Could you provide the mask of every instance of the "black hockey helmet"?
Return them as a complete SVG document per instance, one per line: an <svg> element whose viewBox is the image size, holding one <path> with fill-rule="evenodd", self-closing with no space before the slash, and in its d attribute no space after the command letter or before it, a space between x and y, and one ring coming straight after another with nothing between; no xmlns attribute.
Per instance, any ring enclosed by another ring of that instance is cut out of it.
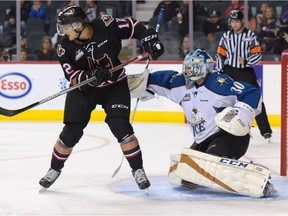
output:
<svg viewBox="0 0 288 216"><path fill-rule="evenodd" d="M243 14L240 10L232 10L229 15L228 23L230 24L232 19L241 20L243 22L244 15Z"/></svg>
<svg viewBox="0 0 288 216"><path fill-rule="evenodd" d="M56 26L57 28L58 34L62 35L64 34L63 30L63 26L71 23L74 29L76 28L76 24L74 23L80 22L85 23L86 21L87 16L85 12L81 7L74 5L70 6L70 5L65 7L58 13Z"/></svg>

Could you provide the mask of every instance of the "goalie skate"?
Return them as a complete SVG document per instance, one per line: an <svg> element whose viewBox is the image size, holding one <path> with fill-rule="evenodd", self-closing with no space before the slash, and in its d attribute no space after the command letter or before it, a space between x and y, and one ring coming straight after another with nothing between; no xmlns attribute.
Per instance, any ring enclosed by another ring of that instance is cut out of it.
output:
<svg viewBox="0 0 288 216"><path fill-rule="evenodd" d="M138 169L134 171L132 171L132 174L138 186L141 190L145 190L146 195L148 192L148 188L150 187L150 183L147 177L143 168L139 169Z"/></svg>
<svg viewBox="0 0 288 216"><path fill-rule="evenodd" d="M265 187L263 192L264 196L264 197L268 197L277 195L278 191L274 188L273 184L272 184L268 181Z"/></svg>
<svg viewBox="0 0 288 216"><path fill-rule="evenodd" d="M47 173L44 177L40 179L39 184L44 188L40 189L40 192L43 191L51 186L57 179L60 176L61 172L62 171L53 170L55 169L50 168Z"/></svg>

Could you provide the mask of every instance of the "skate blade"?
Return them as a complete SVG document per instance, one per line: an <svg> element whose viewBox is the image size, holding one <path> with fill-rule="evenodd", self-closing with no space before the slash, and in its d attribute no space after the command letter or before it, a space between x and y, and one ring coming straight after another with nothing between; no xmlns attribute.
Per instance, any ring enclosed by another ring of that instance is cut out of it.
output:
<svg viewBox="0 0 288 216"><path fill-rule="evenodd" d="M42 186L39 190L39 193L43 193L43 192L47 191L47 188L43 187Z"/></svg>
<svg viewBox="0 0 288 216"><path fill-rule="evenodd" d="M146 194L148 197L149 194L148 193L149 191L147 187L146 189L144 189L145 196Z"/></svg>

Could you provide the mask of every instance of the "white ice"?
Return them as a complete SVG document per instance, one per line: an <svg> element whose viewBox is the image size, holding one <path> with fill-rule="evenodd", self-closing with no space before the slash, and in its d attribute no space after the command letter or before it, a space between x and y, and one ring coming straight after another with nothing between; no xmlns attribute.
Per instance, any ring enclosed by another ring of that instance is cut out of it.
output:
<svg viewBox="0 0 288 216"><path fill-rule="evenodd" d="M145 170L152 183L148 195L138 189L131 175L131 170L125 160L118 174L113 179L111 176L120 163L122 155L118 144L105 123L90 123L87 127L83 137L75 148L67 162L60 177L53 186L43 193L38 192L40 188L38 181L48 170L53 146L63 125L59 122L48 123L36 122L0 122L0 215L54 215L63 215L68 216L83 215L227 215L231 216L244 215L262 216L267 215L288 215L288 177L279 177L280 167L280 128L273 128L273 136L270 143L260 136L258 128L252 128L252 138L248 152L241 160L253 161L269 167L272 171L272 181L279 193L276 197L257 199L218 191L205 188L191 189L176 187L168 183L167 175L170 162L169 155L181 152L181 147L189 147L192 143L192 136L187 125L183 124L161 124L135 123L134 128L142 148Z"/></svg>

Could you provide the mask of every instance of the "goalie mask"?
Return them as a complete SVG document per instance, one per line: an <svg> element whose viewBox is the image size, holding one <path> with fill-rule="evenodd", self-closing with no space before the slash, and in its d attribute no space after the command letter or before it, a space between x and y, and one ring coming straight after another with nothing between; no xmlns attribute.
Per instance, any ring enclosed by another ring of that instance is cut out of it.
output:
<svg viewBox="0 0 288 216"><path fill-rule="evenodd" d="M187 54L185 58L183 63L183 67L182 71L184 75L186 83L186 88L191 88L194 84L196 80L206 77L207 74L212 72L213 70L213 58L203 50L197 49L196 51L190 52Z"/></svg>
<svg viewBox="0 0 288 216"><path fill-rule="evenodd" d="M64 30L67 25L71 25L76 32L77 24L79 22L83 23L87 22L85 21L87 16L84 10L80 7L74 5L72 6L67 6L61 11L59 13L57 17L57 21L56 25L57 31L59 35L64 36Z"/></svg>

